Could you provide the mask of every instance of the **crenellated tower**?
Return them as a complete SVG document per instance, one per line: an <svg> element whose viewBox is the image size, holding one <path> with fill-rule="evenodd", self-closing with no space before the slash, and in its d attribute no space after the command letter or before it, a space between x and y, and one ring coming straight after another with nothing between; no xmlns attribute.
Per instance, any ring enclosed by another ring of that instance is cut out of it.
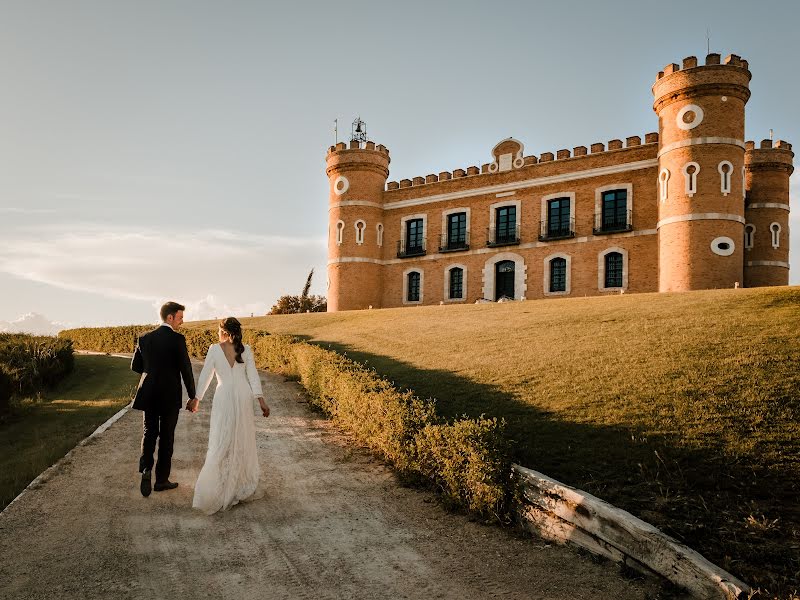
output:
<svg viewBox="0 0 800 600"><path fill-rule="evenodd" d="M761 140L760 148L755 148L754 142L746 142L745 169L747 184L747 194L745 208L746 222L744 244L745 248L744 279L746 287L789 285L789 180L793 170L793 152L789 143L779 140L773 145L772 139Z"/></svg>
<svg viewBox="0 0 800 600"><path fill-rule="evenodd" d="M389 171L390 153L384 146L369 142L352 141L348 144L343 142L329 148L326 158L326 173L329 179L328 291L328 312L381 307L382 287L381 264L383 240L383 194Z"/></svg>
<svg viewBox="0 0 800 600"><path fill-rule="evenodd" d="M745 166L745 105L750 97L749 82L751 77L747 61L731 54L722 62L719 54L708 54L704 65L699 65L695 57L684 58L682 66L670 64L661 72L652 88L654 99L653 107L659 118L658 185L658 208L659 292L680 291L744 286Z"/></svg>

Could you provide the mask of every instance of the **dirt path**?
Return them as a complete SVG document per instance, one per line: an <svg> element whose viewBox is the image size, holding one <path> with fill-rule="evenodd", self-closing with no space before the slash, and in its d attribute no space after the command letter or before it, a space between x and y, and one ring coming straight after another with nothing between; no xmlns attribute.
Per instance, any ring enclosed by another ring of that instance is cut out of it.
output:
<svg viewBox="0 0 800 600"><path fill-rule="evenodd" d="M48 598L243 598L276 599L395 598L655 599L660 593L652 583L631 582L618 575L618 568L533 539L523 539L499 528L480 525L441 509L430 494L399 486L390 471L363 452L346 446L343 436L306 407L297 385L270 374L261 374L273 416L256 419L263 497L209 518L191 509L193 486L205 455L211 391L196 416L183 412L178 423L172 480L180 482L179 489L142 498L138 490L138 446L141 434L141 413L133 410L70 457L55 474L0 514L0 597L19 599Z"/></svg>

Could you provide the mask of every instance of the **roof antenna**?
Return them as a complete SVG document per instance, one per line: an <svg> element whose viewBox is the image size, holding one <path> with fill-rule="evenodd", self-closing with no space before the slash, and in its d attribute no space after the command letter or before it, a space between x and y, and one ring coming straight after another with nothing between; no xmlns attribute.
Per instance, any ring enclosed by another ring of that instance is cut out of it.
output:
<svg viewBox="0 0 800 600"><path fill-rule="evenodd" d="M772 142L773 139L773 130L774 129L770 128L769 133L769 137Z"/></svg>
<svg viewBox="0 0 800 600"><path fill-rule="evenodd" d="M707 55L710 54L710 34L711 32L709 27L707 27L706 35L707 39Z"/></svg>

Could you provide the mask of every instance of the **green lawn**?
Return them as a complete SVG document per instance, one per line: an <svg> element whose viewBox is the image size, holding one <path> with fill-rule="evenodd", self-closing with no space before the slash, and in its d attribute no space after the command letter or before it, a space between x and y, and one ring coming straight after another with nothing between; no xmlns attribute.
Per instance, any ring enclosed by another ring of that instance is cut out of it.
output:
<svg viewBox="0 0 800 600"><path fill-rule="evenodd" d="M117 357L76 355L74 371L53 390L40 399L28 399L21 402L15 416L7 423L0 425L0 510L13 500L34 478L64 455L79 442L129 402L138 380L138 375L129 370L129 361Z"/></svg>
<svg viewBox="0 0 800 600"><path fill-rule="evenodd" d="M682 540L749 583L780 592L800 587L800 288L723 290L677 294L646 294L458 306L437 306L322 314L287 315L242 319L244 327L295 334L345 353L421 396L436 398L439 412L446 416L487 414L506 418L518 462L593 493L636 514Z"/></svg>

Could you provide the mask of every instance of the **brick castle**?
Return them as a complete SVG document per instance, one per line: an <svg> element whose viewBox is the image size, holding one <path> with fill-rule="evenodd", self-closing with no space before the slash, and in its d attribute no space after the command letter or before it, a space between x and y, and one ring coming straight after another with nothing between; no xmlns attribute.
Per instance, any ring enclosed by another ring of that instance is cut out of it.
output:
<svg viewBox="0 0 800 600"><path fill-rule="evenodd" d="M659 132L601 143L526 156L521 142L509 137L491 149L491 163L388 183L389 150L368 140L330 146L326 158L329 181L328 311L431 304L625 293L787 285L789 277L789 178L793 170L793 153L789 142L764 140L758 145L744 141L745 105L750 97L748 62L735 55L709 54L702 66L694 56L666 66L652 86Z"/></svg>

